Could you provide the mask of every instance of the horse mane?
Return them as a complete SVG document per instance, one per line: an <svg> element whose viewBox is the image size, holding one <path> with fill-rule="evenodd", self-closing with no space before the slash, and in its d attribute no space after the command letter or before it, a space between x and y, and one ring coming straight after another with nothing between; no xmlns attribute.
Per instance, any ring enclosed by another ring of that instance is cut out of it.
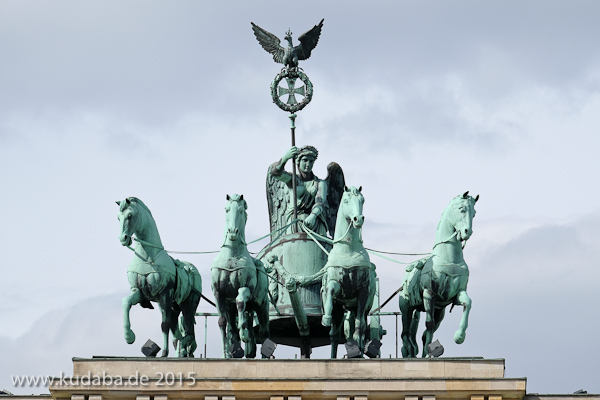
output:
<svg viewBox="0 0 600 400"><path fill-rule="evenodd" d="M136 204L146 211L151 217L152 215L152 214L150 210L143 202L143 201L138 198L134 197L130 197L127 199L131 202Z"/></svg>
<svg viewBox="0 0 600 400"><path fill-rule="evenodd" d="M449 204L444 210L437 225L436 230L439 229L440 225L444 219L444 218L448 211L454 208L457 204L459 200L467 201L470 203L475 204L476 200L472 196L468 195L467 195L466 199L463 195L459 195L451 199L451 200Z"/></svg>

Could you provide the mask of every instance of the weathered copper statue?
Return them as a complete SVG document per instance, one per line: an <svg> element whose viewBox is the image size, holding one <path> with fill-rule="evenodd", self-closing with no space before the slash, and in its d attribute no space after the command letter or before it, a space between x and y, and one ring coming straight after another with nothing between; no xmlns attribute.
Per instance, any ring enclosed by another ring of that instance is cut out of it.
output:
<svg viewBox="0 0 600 400"><path fill-rule="evenodd" d="M269 168L267 180L267 190L271 227L272 232L292 222L293 212L292 174L283 169L287 161L295 157L299 172L296 179L297 218L304 222L308 228L325 237L329 230L333 236L335 225L335 218L341 197L344 181L342 169L337 163L330 163L328 167L328 175L326 179L322 180L315 176L312 170L318 155L317 149L312 146L305 146L299 149L293 146L282 156L281 160L275 163ZM293 233L298 232L298 224L291 224L288 228L287 233Z"/></svg>
<svg viewBox="0 0 600 400"><path fill-rule="evenodd" d="M428 345L432 342L434 333L440 325L444 317L446 305L462 305L464 309L459 327L454 336L454 341L458 344L464 343L471 304L471 300L466 292L469 275L469 269L463 258L463 248L472 233L472 220L475 215L474 207L479 197L472 198L467 192L454 198L444 211L438 225L434 245L431 255L407 266L400 294L399 305L402 316L402 357L416 357L418 352L416 337L420 312L426 312L426 329L423 335L423 358L428 355Z"/></svg>
<svg viewBox="0 0 600 400"><path fill-rule="evenodd" d="M327 261L327 249L331 249L327 232L333 236L337 212L344 188L344 179L342 170L337 163L329 163L327 179L322 180L315 176L312 170L318 152L313 146L306 146L299 149L293 146L283 156L280 160L269 167L267 174L267 194L272 242L257 255L273 272L271 285L271 293L274 304L271 313L271 339L278 343L300 347L302 357L309 357L312 347L320 346L330 343L328 330L321 325L322 310L321 287L322 273L311 282L305 282L301 287L294 284L305 276L312 276L322 270ZM294 155L296 164L300 170L294 181L293 176L283 168ZM296 189L297 222L293 216L294 200L294 182Z"/></svg>
<svg viewBox="0 0 600 400"><path fill-rule="evenodd" d="M257 39L263 48L268 52L272 54L275 62L284 64L287 68L297 68L299 60L305 60L309 58L312 50L316 47L320 35L324 19L308 31L298 37L300 44L294 47L292 40L292 32L288 30L284 39L288 42L288 46L285 48L280 45L281 41L278 37L251 22L252 28Z"/></svg>
<svg viewBox="0 0 600 400"><path fill-rule="evenodd" d="M369 256L363 245L362 236L362 228L364 221L363 209L364 199L361 192L362 188L351 187L345 189L338 212L332 250L329 255L322 284L324 313L321 322L325 326L331 326L330 336L331 344L331 358L337 358L337 345L342 342L341 333L344 321L345 312L348 311L353 319L354 331L349 339L354 339L358 344L362 355L364 347L367 324L367 315L372 308L376 287L375 265L370 262Z"/></svg>
<svg viewBox="0 0 600 400"><path fill-rule="evenodd" d="M227 196L226 215L226 224L223 243L220 252L213 262L211 267L212 281L212 287L216 302L219 315L218 323L221 331L225 358L231 357L230 348L236 342L244 341L245 345L244 353L247 358L254 358L256 354L256 339L254 329L254 315L258 320L259 336L258 340L260 343L269 336L269 320L268 277L262 262L252 257L248 252L245 237L245 229L247 218L247 204L242 195Z"/></svg>
<svg viewBox="0 0 600 400"><path fill-rule="evenodd" d="M120 223L120 232L119 239L122 245L130 248L135 233L137 243L134 250L134 256L127 269L127 275L132 292L123 299L125 341L131 345L135 340L135 335L131 328L129 313L132 306L139 303L144 308L153 308L151 301L158 303L162 316L163 347L162 356L167 356L169 352L169 329L172 332L178 344L178 357L192 357L196 347L194 327L196 311L201 298L202 286L201 278L196 268L190 263L171 258L164 249L154 220L150 211L142 201L134 197L130 197L118 202L119 208L118 219ZM181 323L177 324L180 312L182 316Z"/></svg>

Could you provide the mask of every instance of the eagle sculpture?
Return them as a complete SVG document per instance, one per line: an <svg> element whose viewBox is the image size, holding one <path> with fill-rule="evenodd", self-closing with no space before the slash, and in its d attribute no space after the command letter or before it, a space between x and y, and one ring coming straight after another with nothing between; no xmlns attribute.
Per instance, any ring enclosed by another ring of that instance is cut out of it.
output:
<svg viewBox="0 0 600 400"><path fill-rule="evenodd" d="M281 40L276 36L251 22L253 32L261 46L272 55L275 62L284 64L287 68L298 68L298 60L305 60L309 58L312 50L317 46L324 20L323 18L320 23L298 37L300 44L294 47L292 41L292 33L288 30L284 39L288 42L287 48L281 47Z"/></svg>

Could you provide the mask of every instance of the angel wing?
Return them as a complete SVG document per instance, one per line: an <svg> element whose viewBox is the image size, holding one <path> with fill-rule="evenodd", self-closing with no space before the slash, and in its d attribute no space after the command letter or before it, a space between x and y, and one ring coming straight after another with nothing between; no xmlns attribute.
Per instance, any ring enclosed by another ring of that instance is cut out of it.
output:
<svg viewBox="0 0 600 400"><path fill-rule="evenodd" d="M343 171L339 164L332 162L327 166L328 174L326 180L328 190L327 193L327 201L328 205L325 217L331 237L334 237L337 214L338 210L344 190L345 182Z"/></svg>
<svg viewBox="0 0 600 400"><path fill-rule="evenodd" d="M320 36L324 20L323 18L318 25L316 25L311 29L299 36L298 39L300 41L300 45L296 46L293 51L295 55L297 55L298 60L305 60L309 58L312 50L316 47Z"/></svg>
<svg viewBox="0 0 600 400"><path fill-rule="evenodd" d="M280 45L281 41L278 37L262 28L251 22L252 27L254 34L258 41L261 46L268 52L273 55L274 61L278 63L283 63L283 59L285 51L283 47ZM310 50L309 53L310 56Z"/></svg>
<svg viewBox="0 0 600 400"><path fill-rule="evenodd" d="M278 236L279 232L275 232L279 229L287 225L286 216L289 195L287 186L281 181L277 179L271 174L271 169L279 163L277 162L270 166L267 173L266 186L266 190L269 214L271 235L271 240L274 240Z"/></svg>

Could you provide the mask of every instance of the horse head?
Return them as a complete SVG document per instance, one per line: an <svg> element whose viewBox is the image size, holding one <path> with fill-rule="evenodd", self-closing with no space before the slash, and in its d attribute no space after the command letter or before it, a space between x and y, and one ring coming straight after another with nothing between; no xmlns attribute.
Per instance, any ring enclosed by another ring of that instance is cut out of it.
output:
<svg viewBox="0 0 600 400"><path fill-rule="evenodd" d="M226 196L227 204L225 208L226 214L226 223L225 232L226 238L235 243L238 239L245 243L245 227L247 219L247 204L242 195L233 194L232 196L228 195Z"/></svg>
<svg viewBox="0 0 600 400"><path fill-rule="evenodd" d="M135 205L137 199L133 197L129 197L122 201L116 201L116 203L119 207L118 219L120 224L120 229L119 240L123 246L130 246L132 243L132 235L139 229L140 223L140 219L138 209Z"/></svg>
<svg viewBox="0 0 600 400"><path fill-rule="evenodd" d="M468 195L468 191L454 198L449 208L450 212L447 217L449 221L454 227L457 236L456 236L459 241L465 241L469 239L473 232L472 227L472 222L476 212L474 207L479 198L479 194L474 198Z"/></svg>
<svg viewBox="0 0 600 400"><path fill-rule="evenodd" d="M361 193L362 187L357 188L353 186L349 188L345 186L338 213L341 213L348 223L352 223L354 228L361 228L364 222L363 208L364 198Z"/></svg>

